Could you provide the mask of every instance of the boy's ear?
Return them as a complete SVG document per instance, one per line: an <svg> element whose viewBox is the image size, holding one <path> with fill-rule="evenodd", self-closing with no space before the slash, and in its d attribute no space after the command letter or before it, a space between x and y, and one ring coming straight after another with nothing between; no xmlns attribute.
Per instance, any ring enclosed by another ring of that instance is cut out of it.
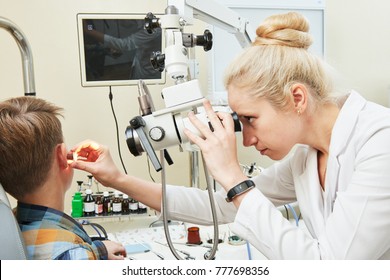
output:
<svg viewBox="0 0 390 280"><path fill-rule="evenodd" d="M67 152L66 145L63 143L56 145L56 152L55 150L56 156L56 160L57 160L60 167L63 168L67 168L68 166L67 156Z"/></svg>

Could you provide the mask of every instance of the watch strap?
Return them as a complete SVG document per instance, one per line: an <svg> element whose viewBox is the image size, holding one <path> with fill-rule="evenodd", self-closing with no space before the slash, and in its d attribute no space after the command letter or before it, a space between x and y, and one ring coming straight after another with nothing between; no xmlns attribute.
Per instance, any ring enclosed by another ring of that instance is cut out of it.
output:
<svg viewBox="0 0 390 280"><path fill-rule="evenodd" d="M251 180L245 180L232 188L228 191L226 199L227 202L231 202L235 197L244 193L255 187L255 183Z"/></svg>

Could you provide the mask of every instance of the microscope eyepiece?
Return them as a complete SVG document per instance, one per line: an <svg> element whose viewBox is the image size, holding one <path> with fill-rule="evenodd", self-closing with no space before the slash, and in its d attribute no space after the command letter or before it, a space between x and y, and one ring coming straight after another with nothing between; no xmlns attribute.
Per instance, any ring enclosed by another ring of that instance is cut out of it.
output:
<svg viewBox="0 0 390 280"><path fill-rule="evenodd" d="M189 139L183 133L184 127L201 137L201 133L195 128L187 117L183 117L179 114L172 115L170 114L160 115L156 116L151 114L144 116L137 116L130 120L130 124L127 128L125 133L126 135L126 142L131 153L135 156L141 155L145 150L146 144L155 150L161 150L176 145L180 145L189 142ZM237 132L241 131L241 123L236 112L231 113L234 123L234 131ZM201 113L196 116L213 131L213 128L205 113Z"/></svg>

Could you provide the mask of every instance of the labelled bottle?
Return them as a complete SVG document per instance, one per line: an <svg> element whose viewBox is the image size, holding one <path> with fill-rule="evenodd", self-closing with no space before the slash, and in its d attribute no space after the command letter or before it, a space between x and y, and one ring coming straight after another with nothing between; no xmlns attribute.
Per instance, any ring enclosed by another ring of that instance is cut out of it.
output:
<svg viewBox="0 0 390 280"><path fill-rule="evenodd" d="M130 214L129 202L130 204L129 198L127 194L123 194L122 207L122 213L123 215L127 215Z"/></svg>
<svg viewBox="0 0 390 280"><path fill-rule="evenodd" d="M95 200L92 195L92 190L90 189L88 189L85 191L86 195L84 199L84 216L88 217L89 216L94 216L95 214Z"/></svg>
<svg viewBox="0 0 390 280"><path fill-rule="evenodd" d="M103 213L103 204L102 197L103 196L99 195L96 197L95 204L95 215L97 216L101 216Z"/></svg>
<svg viewBox="0 0 390 280"><path fill-rule="evenodd" d="M133 198L131 198L130 201L129 205L130 211L130 213L135 214L139 213L138 212L138 201Z"/></svg>
<svg viewBox="0 0 390 280"><path fill-rule="evenodd" d="M103 196L103 214L104 216L108 216L108 215L112 214L111 211L111 199L108 191L104 191Z"/></svg>
<svg viewBox="0 0 390 280"><path fill-rule="evenodd" d="M138 213L140 214L147 213L147 206L144 204L140 202L138 202Z"/></svg>
<svg viewBox="0 0 390 280"><path fill-rule="evenodd" d="M115 191L114 194L114 198L112 204L112 210L113 214L121 214L122 212L122 201L119 195L119 191Z"/></svg>
<svg viewBox="0 0 390 280"><path fill-rule="evenodd" d="M72 209L71 216L75 218L84 216L83 215L83 200L80 192L76 192L73 197L72 202Z"/></svg>

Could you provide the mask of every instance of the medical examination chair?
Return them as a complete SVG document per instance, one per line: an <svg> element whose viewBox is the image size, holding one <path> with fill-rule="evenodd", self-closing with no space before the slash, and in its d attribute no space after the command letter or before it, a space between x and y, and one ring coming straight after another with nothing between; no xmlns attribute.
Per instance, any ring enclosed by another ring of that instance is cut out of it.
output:
<svg viewBox="0 0 390 280"><path fill-rule="evenodd" d="M11 208L8 198L3 188L0 183L0 260L20 260L27 259L27 255L23 237L16 219Z"/></svg>

